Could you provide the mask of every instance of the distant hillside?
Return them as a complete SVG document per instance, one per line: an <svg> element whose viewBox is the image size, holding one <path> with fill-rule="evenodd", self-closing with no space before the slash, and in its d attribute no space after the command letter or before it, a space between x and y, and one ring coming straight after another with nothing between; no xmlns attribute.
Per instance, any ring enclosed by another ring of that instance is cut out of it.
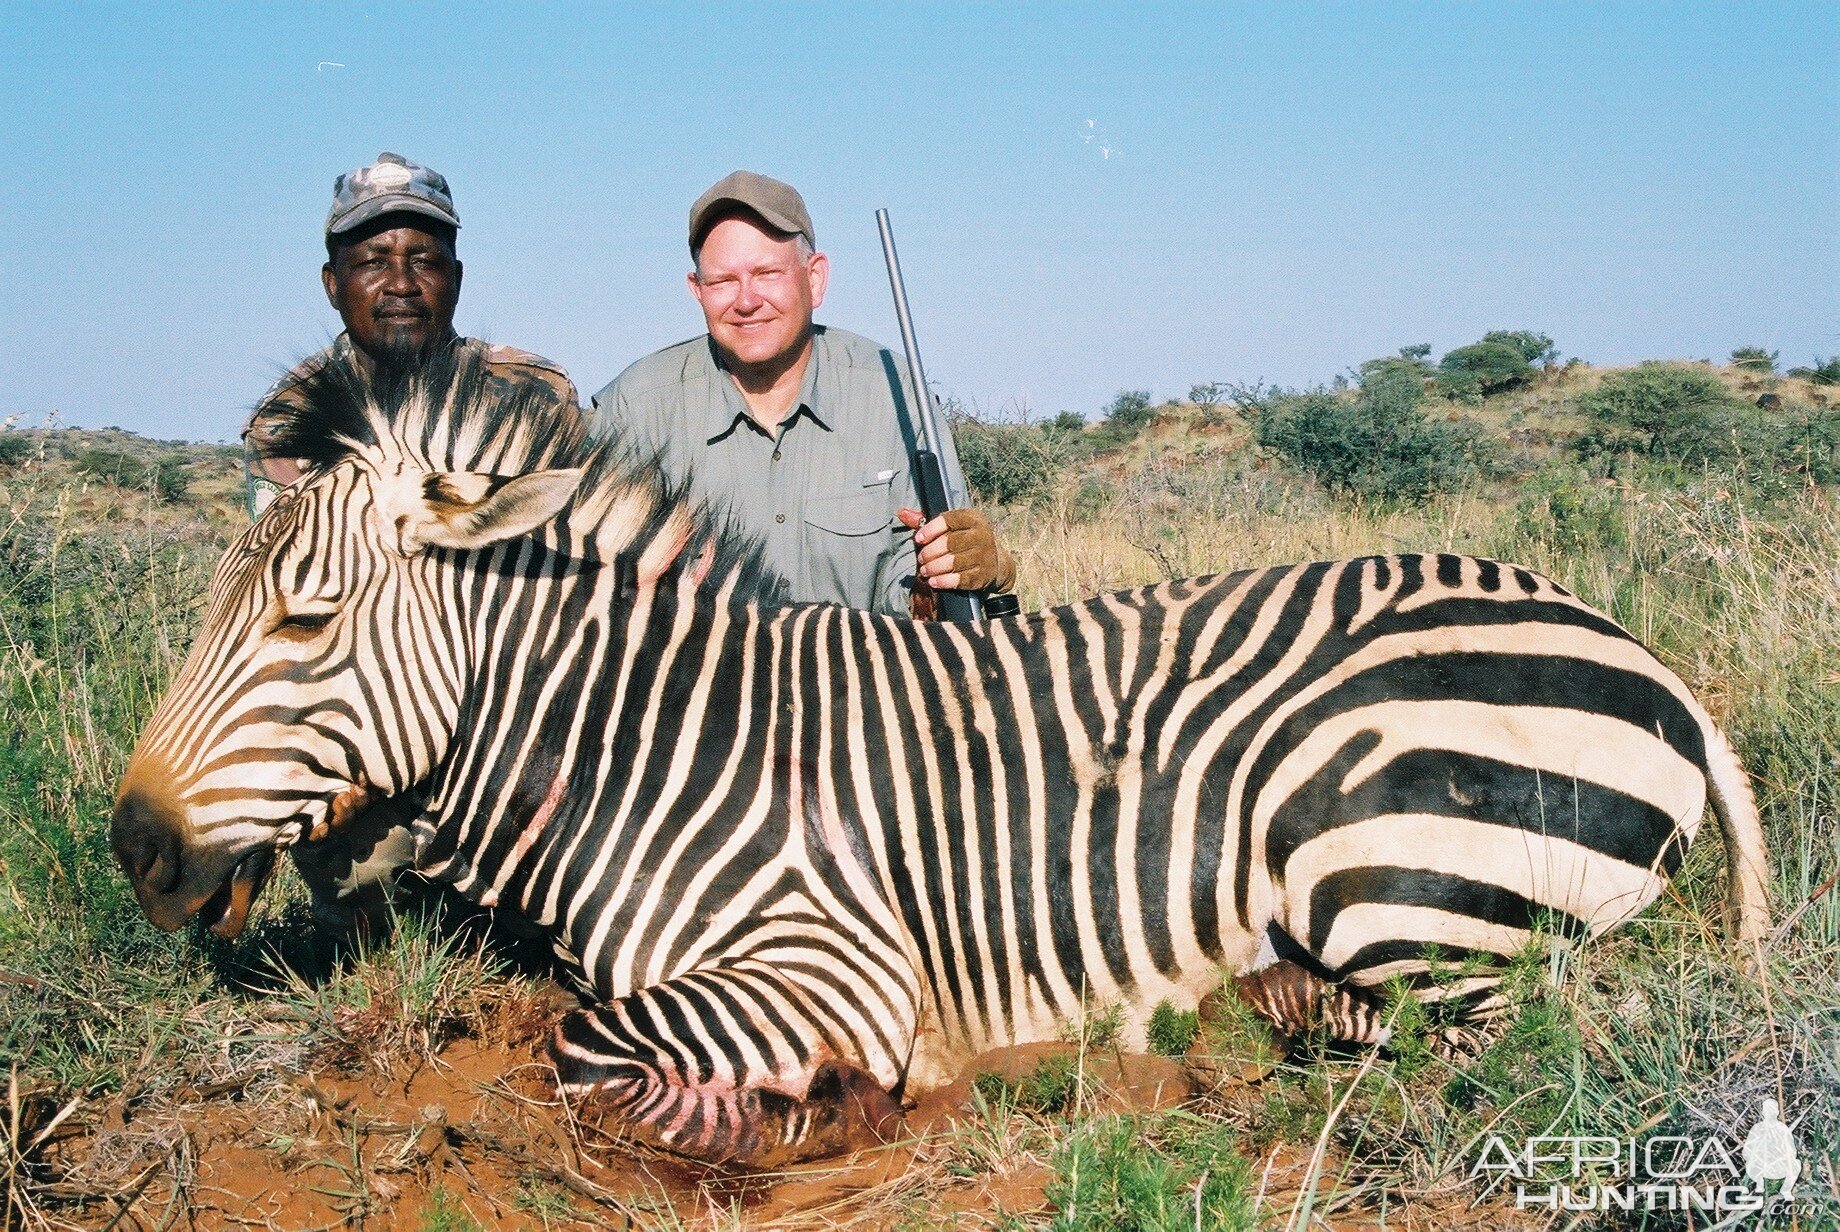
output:
<svg viewBox="0 0 1840 1232"><path fill-rule="evenodd" d="M1026 504L1052 500L1095 513L1144 471L1185 472L1200 468L1288 468L1312 476L1332 491L1372 499L1413 499L1475 482L1512 484L1548 466L1575 463L1606 477L1632 466L1731 467L1826 483L1840 480L1840 371L1783 375L1697 361L1647 363L1627 368L1599 368L1578 361L1525 366L1523 376L1492 389L1449 380L1421 355L1404 354L1368 362L1327 386L1303 390L1217 384L1195 387L1188 398L1154 402L1145 391L1122 391L1096 422L1066 413L1052 420L1001 422L957 414L955 437L973 495L983 503Z"/></svg>
<svg viewBox="0 0 1840 1232"><path fill-rule="evenodd" d="M26 507L28 492L34 498L55 491L71 513L81 518L103 519L128 515L174 525L202 520L227 526L243 516L242 451L236 446L153 440L119 429L14 429L0 432L0 499L15 510Z"/></svg>
<svg viewBox="0 0 1840 1232"><path fill-rule="evenodd" d="M955 413L955 436L975 500L984 504L1025 505L1054 499L1076 516L1099 516L1147 472L1170 476L1228 468L1289 468L1360 495L1411 496L1475 480L1511 484L1551 464L1575 462L1608 474L1620 459L1785 467L1821 483L1840 476L1840 363L1783 376L1753 366L1686 361L1604 369L1577 361L1526 366L1524 376L1491 390L1448 380L1445 368L1408 348L1400 355L1367 362L1325 387L1302 391L1213 383L1194 387L1187 398L1156 401L1145 391L1123 391L1096 421L1069 412L1047 420L1003 423ZM222 531L243 518L241 451L235 446L154 440L113 428L0 430L0 496L29 478L36 492L56 491L81 516L110 517L123 512L176 524L203 519ZM1404 382L1409 406L1375 407L1374 389ZM1387 450L1412 454L1386 463Z"/></svg>

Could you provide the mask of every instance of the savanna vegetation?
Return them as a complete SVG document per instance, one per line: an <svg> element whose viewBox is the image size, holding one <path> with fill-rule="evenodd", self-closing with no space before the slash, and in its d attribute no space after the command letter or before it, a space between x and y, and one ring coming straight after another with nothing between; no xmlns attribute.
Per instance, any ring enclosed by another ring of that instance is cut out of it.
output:
<svg viewBox="0 0 1840 1232"><path fill-rule="evenodd" d="M1516 1212L1511 1193L1471 1174L1486 1136L1744 1135L1765 1096L1779 1101L1803 1159L1802 1205L1745 1226L1840 1227L1840 809L1840 398L1830 360L1779 374L1776 355L1740 347L1729 364L1669 363L1606 371L1560 358L1545 335L1502 330L1439 358L1411 345L1307 391L1205 381L1176 401L1125 390L1098 417L958 424L965 471L1017 553L1025 607L1169 577L1377 551L1454 550L1520 561L1546 572L1623 622L1686 678L1728 729L1754 778L1774 856L1775 930L1759 954L1736 954L1721 934L1722 860L1709 825L1668 897L1630 926L1576 950L1536 945L1509 972L1515 1007L1477 1057L1447 1060L1429 1045L1426 1013L1402 997L1389 1003L1394 1043L1382 1053L1341 1053L1310 1040L1284 1055L1229 995L1155 1015L1149 1058L1118 1054L1118 1015L1097 1005L1055 1045L994 1061L909 1117L912 1140L876 1159L760 1179L698 1172L607 1138L548 1099L532 1047L557 1003L537 958L433 893L415 897L390 942L341 952L316 938L288 873L236 943L153 930L107 853L106 813L134 734L185 651L212 562L240 521L235 458L221 447L152 444L119 433L0 432L0 905L0 1208L9 1227L716 1227L1174 1228L1708 1226L1696 1215Z"/></svg>

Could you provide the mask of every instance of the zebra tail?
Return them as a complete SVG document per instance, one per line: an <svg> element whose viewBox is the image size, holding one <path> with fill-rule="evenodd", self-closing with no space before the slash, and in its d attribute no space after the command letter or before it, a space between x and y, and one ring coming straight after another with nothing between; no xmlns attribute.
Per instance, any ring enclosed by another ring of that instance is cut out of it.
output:
<svg viewBox="0 0 1840 1232"><path fill-rule="evenodd" d="M1707 776L1711 801L1720 829L1728 865L1727 927L1734 939L1747 944L1760 942L1770 930L1767 853L1760 817L1747 774L1723 732L1708 718L1701 721L1706 733Z"/></svg>

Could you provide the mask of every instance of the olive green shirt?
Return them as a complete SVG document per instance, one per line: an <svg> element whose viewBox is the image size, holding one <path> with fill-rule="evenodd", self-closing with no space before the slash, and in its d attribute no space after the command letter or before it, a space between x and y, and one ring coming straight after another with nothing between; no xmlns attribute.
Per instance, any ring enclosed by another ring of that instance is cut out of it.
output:
<svg viewBox="0 0 1840 1232"><path fill-rule="evenodd" d="M672 480L690 482L693 495L730 508L741 527L764 543L767 563L785 578L790 601L825 601L906 616L915 566L913 535L895 516L896 509L920 505L912 474L913 428L907 410L905 367L888 350L859 335L818 325L796 405L771 433L754 420L707 334L667 348L635 363L595 396L587 418L591 432L618 436L643 456L654 452ZM947 476L957 475L957 463L948 439L938 446Z"/></svg>

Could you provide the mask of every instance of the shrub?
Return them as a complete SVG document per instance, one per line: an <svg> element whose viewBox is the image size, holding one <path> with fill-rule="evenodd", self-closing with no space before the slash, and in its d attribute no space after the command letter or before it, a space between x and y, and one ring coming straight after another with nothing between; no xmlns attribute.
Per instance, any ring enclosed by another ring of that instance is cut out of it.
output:
<svg viewBox="0 0 1840 1232"><path fill-rule="evenodd" d="M1364 381L1386 372L1404 372L1422 380L1431 377L1436 371L1428 359L1431 348L1429 342L1401 347L1397 355L1368 360L1360 365L1358 371L1360 379Z"/></svg>
<svg viewBox="0 0 1840 1232"><path fill-rule="evenodd" d="M1817 384L1828 385L1840 384L1840 355L1824 360L1817 356L1812 367L1798 367L1790 370L1787 375L1807 379Z"/></svg>
<svg viewBox="0 0 1840 1232"><path fill-rule="evenodd" d="M16 465L26 459L31 451L31 442L24 436L10 432L0 433L0 465Z"/></svg>
<svg viewBox="0 0 1840 1232"><path fill-rule="evenodd" d="M170 457L147 462L119 450L92 447L79 450L73 459L75 470L89 478L129 489L151 489L156 500L171 502L183 499L190 486L181 461Z"/></svg>
<svg viewBox="0 0 1840 1232"><path fill-rule="evenodd" d="M1210 407L1220 404L1232 389L1228 383L1216 381L1196 384L1190 388L1187 400L1191 403L1201 406Z"/></svg>
<svg viewBox="0 0 1840 1232"><path fill-rule="evenodd" d="M1764 420L1757 407L1732 394L1712 373L1693 366L1650 361L1635 368L1608 375L1596 389L1578 396L1578 407L1611 434L1614 444L1647 455L1691 464L1724 463L1743 453L1756 458L1772 452ZM1589 453L1594 443L1589 437L1580 446Z"/></svg>
<svg viewBox="0 0 1840 1232"><path fill-rule="evenodd" d="M953 436L965 481L975 499L981 503L1024 504L1042 499L1049 493L1060 462L1048 436L1030 424L991 424L963 417L954 424Z"/></svg>
<svg viewBox="0 0 1840 1232"><path fill-rule="evenodd" d="M1431 421L1420 411L1421 381L1396 367L1383 367L1365 379L1355 397L1339 397L1319 391L1273 398L1259 420L1259 441L1292 465L1308 473L1333 492L1378 500L1415 499L1462 484L1480 473L1486 461L1486 445L1474 425Z"/></svg>
<svg viewBox="0 0 1840 1232"><path fill-rule="evenodd" d="M1541 365L1556 362L1559 351L1548 335L1530 331L1497 331L1487 332L1480 341L1484 344L1497 344L1506 346L1515 351L1528 365Z"/></svg>
<svg viewBox="0 0 1840 1232"><path fill-rule="evenodd" d="M1050 432L1065 435L1082 433L1088 427L1085 417L1076 412L1063 411L1043 425L1044 429Z"/></svg>
<svg viewBox="0 0 1840 1232"><path fill-rule="evenodd" d="M1483 341L1448 352L1439 363L1438 382L1453 398L1473 403L1490 394L1506 390L1529 381L1535 373L1531 365L1518 347L1500 341Z"/></svg>
<svg viewBox="0 0 1840 1232"><path fill-rule="evenodd" d="M1125 390L1116 395L1104 410L1104 420L1095 435L1094 444L1102 448L1113 448L1126 444L1137 437L1155 417L1148 390Z"/></svg>
<svg viewBox="0 0 1840 1232"><path fill-rule="evenodd" d="M1170 1001L1164 1000L1155 1005L1147 1025L1147 1044L1151 1053L1168 1057L1182 1057L1195 1040L1199 1027L1199 1016L1196 1010L1177 1010Z"/></svg>
<svg viewBox="0 0 1840 1232"><path fill-rule="evenodd" d="M1730 359L1731 365L1755 374L1774 374L1779 353L1753 346L1737 347L1731 352Z"/></svg>
<svg viewBox="0 0 1840 1232"><path fill-rule="evenodd" d="M1237 1149L1232 1129L1218 1121L1176 1111L1161 1118L1101 1117L1083 1122L1055 1149L1051 1163L1057 1176L1044 1189L1055 1216L1051 1226L1058 1232L1129 1229L1139 1232L1200 1228L1212 1232L1260 1227L1252 1196L1253 1172Z"/></svg>

